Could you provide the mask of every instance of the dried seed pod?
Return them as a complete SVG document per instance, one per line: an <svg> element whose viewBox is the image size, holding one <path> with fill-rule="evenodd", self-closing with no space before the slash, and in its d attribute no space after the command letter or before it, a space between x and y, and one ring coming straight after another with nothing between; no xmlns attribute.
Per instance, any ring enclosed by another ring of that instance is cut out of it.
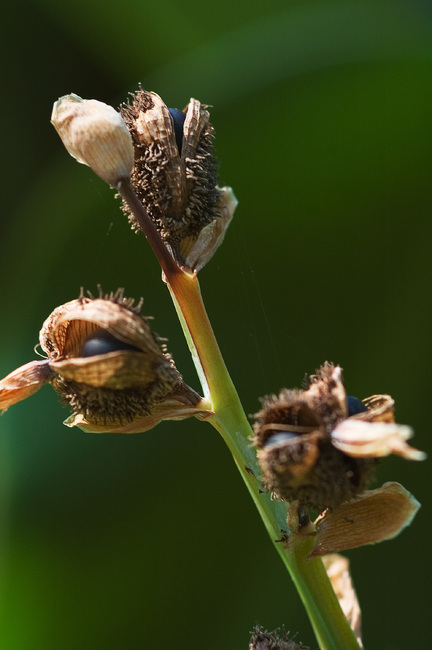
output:
<svg viewBox="0 0 432 650"><path fill-rule="evenodd" d="M196 272L206 263L221 242L237 203L231 189L218 187L217 162L213 154L213 128L209 121L209 114L205 106L193 98L184 110L169 109L158 95L140 88L132 97L132 103L123 105L120 111L132 136L135 153L135 163L131 177L132 185L162 237L178 264ZM127 204L123 202L123 207L135 229L139 228Z"/></svg>
<svg viewBox="0 0 432 650"><path fill-rule="evenodd" d="M343 384L341 368L330 363L325 363L316 374L311 376L306 390L282 390L279 395L264 398L262 408L255 416L254 434L253 441L258 449L258 461L263 472L263 485L278 498L288 501L299 501L300 505L314 508L321 511L327 508L334 508L362 493L373 479L373 470L378 458L389 453L398 453L408 459L421 460L425 456L407 445L406 440L412 434L411 429L395 424L393 412L394 401L387 395L376 395L361 402L347 399Z"/></svg>
<svg viewBox="0 0 432 650"><path fill-rule="evenodd" d="M55 309L42 326L40 334L40 345L48 357L46 361L27 364L0 382L0 408L5 408L34 392L44 383L50 382L65 402L71 405L73 413L66 423L71 426L77 425L88 431L137 432L151 428L164 419L179 419L192 416L205 417L210 413L199 407L200 396L185 384L171 357L150 328L148 322L133 305L133 301L124 298L122 291L96 298L82 296Z"/></svg>
<svg viewBox="0 0 432 650"><path fill-rule="evenodd" d="M134 163L134 153L131 138L125 123L121 116L114 108L96 100L84 100L73 93L62 97L54 103L51 120L68 152L79 162L92 168L94 172L111 185L116 186L119 181L130 177L130 173Z"/></svg>

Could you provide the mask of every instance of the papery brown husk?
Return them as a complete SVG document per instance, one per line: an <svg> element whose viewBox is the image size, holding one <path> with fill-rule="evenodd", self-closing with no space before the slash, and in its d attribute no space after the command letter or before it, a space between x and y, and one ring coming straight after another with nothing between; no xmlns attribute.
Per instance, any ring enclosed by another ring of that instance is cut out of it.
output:
<svg viewBox="0 0 432 650"><path fill-rule="evenodd" d="M382 487L367 492L353 500L323 514L315 523L317 530L317 541L310 556L319 556L335 553L365 545L374 544L395 537L407 526L411 523L420 506L417 500L401 485L395 482L387 482Z"/></svg>

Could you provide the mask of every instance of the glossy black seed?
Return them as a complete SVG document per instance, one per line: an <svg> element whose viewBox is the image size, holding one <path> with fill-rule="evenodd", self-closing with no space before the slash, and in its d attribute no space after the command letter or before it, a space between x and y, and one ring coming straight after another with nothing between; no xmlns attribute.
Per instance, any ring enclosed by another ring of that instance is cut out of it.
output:
<svg viewBox="0 0 432 650"><path fill-rule="evenodd" d="M115 351L122 350L131 350L140 351L136 347L122 341L121 341L105 330L103 328L96 330L84 341L81 351L81 357L89 357L104 354Z"/></svg>
<svg viewBox="0 0 432 650"><path fill-rule="evenodd" d="M168 108L170 114L173 122L175 138L180 155L182 150L183 134L183 128L186 116L184 112L178 109L174 108Z"/></svg>
<svg viewBox="0 0 432 650"><path fill-rule="evenodd" d="M350 416L366 411L366 407L363 402L359 399L353 396L347 396L346 400L348 409L348 416Z"/></svg>
<svg viewBox="0 0 432 650"><path fill-rule="evenodd" d="M262 448L275 444L282 444L298 436L299 435L295 433L283 432L279 432L269 437L264 444Z"/></svg>

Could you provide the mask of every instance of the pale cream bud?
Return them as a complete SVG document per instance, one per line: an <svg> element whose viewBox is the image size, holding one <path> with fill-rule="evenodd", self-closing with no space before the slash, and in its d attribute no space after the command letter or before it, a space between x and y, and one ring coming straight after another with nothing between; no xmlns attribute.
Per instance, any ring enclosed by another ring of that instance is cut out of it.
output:
<svg viewBox="0 0 432 650"><path fill-rule="evenodd" d="M131 136L122 117L114 108L96 100L85 100L74 94L70 94L62 97L54 103L51 120L68 152L79 162L89 166L95 173L112 186L117 186L119 181L130 177L131 170L134 165L134 153Z"/></svg>

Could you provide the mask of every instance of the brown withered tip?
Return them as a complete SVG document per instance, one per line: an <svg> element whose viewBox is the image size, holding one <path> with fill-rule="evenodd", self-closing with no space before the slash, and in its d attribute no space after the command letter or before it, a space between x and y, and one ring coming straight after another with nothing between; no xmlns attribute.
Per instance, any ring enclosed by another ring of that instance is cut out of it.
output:
<svg viewBox="0 0 432 650"><path fill-rule="evenodd" d="M70 426L76 425L87 431L103 431L133 433L148 430L164 419L180 419L194 415L205 417L208 413L199 407L201 397L185 384L164 344L151 330L147 318L141 315L131 299L124 298L123 289L111 294L100 293L98 298L81 296L77 299L57 307L45 321L40 332L40 346L47 356L46 360L24 365L0 382L0 408L5 408L37 391L44 383L51 383L63 401L72 407L72 416L65 422Z"/></svg>
<svg viewBox="0 0 432 650"><path fill-rule="evenodd" d="M336 553L323 556L323 560L326 571L344 614L349 624L355 635L360 648L363 648L361 636L361 612L357 596L351 578L348 559Z"/></svg>
<svg viewBox="0 0 432 650"><path fill-rule="evenodd" d="M120 107L120 112L132 137L135 161L131 176L132 186L176 261L179 265L196 272L202 268L222 241L237 203L231 189L218 187L218 166L213 147L214 131L207 108L193 97L183 111L169 109L156 93L145 91L140 87L131 97L131 102ZM138 231L139 226L127 203L123 200L123 210L128 216L133 228Z"/></svg>
<svg viewBox="0 0 432 650"><path fill-rule="evenodd" d="M411 447L405 442L413 433L409 427L394 424L394 401L389 395L376 395L362 401L346 395L340 367L327 362L314 374L310 376L306 390L282 390L279 394L263 398L262 408L255 416L253 443L258 449L257 454L259 464L263 473L262 480L264 486L277 498L288 501L298 501L300 505L322 511L328 508L335 508L363 493L373 479L374 469L378 458L394 452L408 459L421 460L425 455Z"/></svg>

